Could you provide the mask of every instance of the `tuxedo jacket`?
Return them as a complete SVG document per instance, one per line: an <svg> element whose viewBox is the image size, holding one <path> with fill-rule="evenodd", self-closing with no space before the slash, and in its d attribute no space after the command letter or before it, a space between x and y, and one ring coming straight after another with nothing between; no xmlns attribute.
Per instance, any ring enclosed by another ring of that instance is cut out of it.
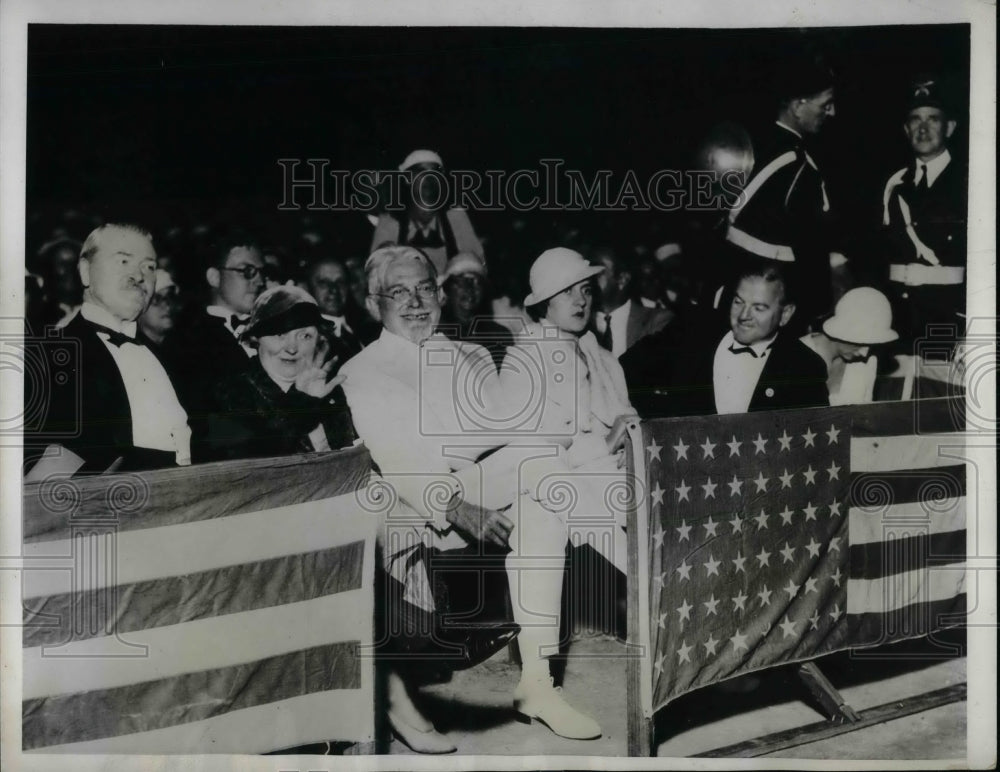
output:
<svg viewBox="0 0 1000 772"><path fill-rule="evenodd" d="M643 340L619 359L624 368L632 404L644 418L716 414L714 386L714 358L722 334L701 340L697 345L687 344L661 332ZM799 340L783 331L775 340L755 388L747 412L828 406L827 371L823 360Z"/></svg>
<svg viewBox="0 0 1000 772"><path fill-rule="evenodd" d="M210 459L206 444L208 431L207 418L216 408L214 395L217 385L224 379L247 371L253 360L225 325L223 319L212 316L202 308L183 319L177 329L164 343L164 360L181 404L187 412L192 433L191 442L192 461L196 464Z"/></svg>
<svg viewBox="0 0 1000 772"><path fill-rule="evenodd" d="M48 345L65 353L53 359L57 367L46 368L45 378L25 378L25 404L28 414L36 415L38 419L25 428L25 466L32 466L47 445L60 444L80 456L85 462L77 473L90 474L102 473L121 457L121 462L116 468L122 472L174 466L175 453L135 447L133 443L132 417L124 381L115 361L93 324L79 314L62 329L61 344L54 337ZM136 340L142 340L140 332Z"/></svg>

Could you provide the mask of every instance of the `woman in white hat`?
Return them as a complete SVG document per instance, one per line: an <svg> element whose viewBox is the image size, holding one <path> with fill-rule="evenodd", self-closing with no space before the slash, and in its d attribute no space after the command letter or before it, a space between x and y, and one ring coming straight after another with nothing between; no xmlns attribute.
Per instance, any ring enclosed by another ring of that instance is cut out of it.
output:
<svg viewBox="0 0 1000 772"><path fill-rule="evenodd" d="M593 278L605 269L589 264L579 253L564 247L546 250L531 266L529 277L531 291L523 304L534 320L508 350L501 369L501 381L511 404L523 419L520 431L530 427L535 436L556 442L566 448L566 462L575 470L588 473L573 479L576 487L593 484L601 490L577 490L578 511L587 500L606 506L604 493L620 474L624 464L624 437L627 418L637 415L629 400L624 373L616 358L599 344L590 326ZM625 572L625 541L621 534L614 534L612 553L604 556ZM577 512L582 515L599 515L607 512Z"/></svg>
<svg viewBox="0 0 1000 772"><path fill-rule="evenodd" d="M828 370L828 387L831 405L864 404L872 401L877 368L877 357L871 355L869 347L894 341L899 337L892 327L892 315L890 303L882 293L872 287L859 287L846 292L836 305L834 315L823 322L822 331L805 335L800 339L824 359Z"/></svg>

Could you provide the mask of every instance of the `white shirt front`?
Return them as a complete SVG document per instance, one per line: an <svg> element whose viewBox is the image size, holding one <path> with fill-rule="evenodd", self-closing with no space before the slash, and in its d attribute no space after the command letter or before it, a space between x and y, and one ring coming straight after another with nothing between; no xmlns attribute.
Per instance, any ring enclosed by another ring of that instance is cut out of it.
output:
<svg viewBox="0 0 1000 772"><path fill-rule="evenodd" d="M618 357L624 353L627 347L627 329L628 319L631 308L631 299L610 313L610 319L612 338L612 355ZM598 332L603 335L607 327L606 314L602 311L598 310L596 315L595 324Z"/></svg>
<svg viewBox="0 0 1000 772"><path fill-rule="evenodd" d="M239 334L233 327L231 323L231 317L238 314L231 309L217 305L211 305L206 308L206 312L211 316L222 319L225 327L237 340L248 356L251 357L258 355L256 349L239 339Z"/></svg>
<svg viewBox="0 0 1000 772"><path fill-rule="evenodd" d="M713 384L717 414L743 413L747 411L775 337L750 345L753 354L747 352L735 353L730 349L743 347L734 338L730 330L721 340L716 350L713 365Z"/></svg>
<svg viewBox="0 0 1000 772"><path fill-rule="evenodd" d="M108 334L98 331L98 336L104 343L121 373L130 407L133 441L135 447L174 452L178 466L191 464L190 449L191 430L187 422L187 414L179 402L169 377L158 359L147 346L128 342L117 345L111 343ZM104 309L90 302L84 302L80 312L84 319L133 338L136 333L136 321L121 322Z"/></svg>
<svg viewBox="0 0 1000 772"><path fill-rule="evenodd" d="M922 166L926 166L927 174L928 187L933 186L934 182L947 166L951 159L950 152L946 149L933 159L925 163L917 159L916 164L915 184L919 184L923 175L923 171Z"/></svg>

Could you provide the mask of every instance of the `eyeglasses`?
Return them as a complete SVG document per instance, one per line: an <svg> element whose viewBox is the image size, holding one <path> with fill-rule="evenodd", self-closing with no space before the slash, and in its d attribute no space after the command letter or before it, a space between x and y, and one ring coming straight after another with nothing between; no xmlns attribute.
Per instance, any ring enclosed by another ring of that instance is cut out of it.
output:
<svg viewBox="0 0 1000 772"><path fill-rule="evenodd" d="M385 293L370 293L373 295L388 298L398 305L403 305L411 301L415 296L419 296L423 300L428 300L436 296L438 291L437 284L431 280L427 280L419 283L412 289L404 287L396 287Z"/></svg>
<svg viewBox="0 0 1000 772"><path fill-rule="evenodd" d="M221 268L220 270L228 271L241 274L244 279L249 281L255 279L264 272L263 269L253 265L246 265L234 268L230 267Z"/></svg>

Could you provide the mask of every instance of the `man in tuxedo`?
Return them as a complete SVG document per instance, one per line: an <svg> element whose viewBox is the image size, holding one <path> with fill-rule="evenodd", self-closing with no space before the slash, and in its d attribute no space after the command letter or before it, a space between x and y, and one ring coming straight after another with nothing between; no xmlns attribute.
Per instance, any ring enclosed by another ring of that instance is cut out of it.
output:
<svg viewBox="0 0 1000 772"><path fill-rule="evenodd" d="M168 360L177 364L171 375L178 386L178 395L188 413L193 434L192 449L194 462L205 460L204 441L207 434L207 416L213 408L213 394L216 384L225 377L248 368L257 351L239 340L255 301L265 288L264 265L261 250L246 236L234 236L213 246L205 277L209 290L209 304L186 315L170 343L173 350Z"/></svg>
<svg viewBox="0 0 1000 772"><path fill-rule="evenodd" d="M632 270L615 250L608 248L600 248L593 253L592 261L604 267L604 272L596 277L600 295L594 318L595 333L599 342L615 356L619 357L643 338L662 329L673 320L673 311L661 308L650 308L630 298L632 279Z"/></svg>
<svg viewBox="0 0 1000 772"><path fill-rule="evenodd" d="M185 412L163 365L148 345L136 322L153 295L156 257L150 234L134 224L106 224L92 231L83 244L77 268L84 288L82 309L62 330L62 340L72 342L68 378L53 377L50 382L38 384L26 378L26 405L43 401L48 411L41 432L26 435L26 458L32 457L47 444L43 457L29 470L28 480L40 480L52 473L70 474L149 469L190 463L190 433Z"/></svg>
<svg viewBox="0 0 1000 772"><path fill-rule="evenodd" d="M306 279L307 288L318 303L324 323L322 332L328 343L331 357L337 357L334 372L349 359L362 350L363 343L347 318L346 311L349 300L349 276L346 268L340 260L332 257L325 257L319 259L310 266Z"/></svg>
<svg viewBox="0 0 1000 772"><path fill-rule="evenodd" d="M929 325L961 325L965 306L967 190L967 170L949 151L949 143L958 125L939 78L929 77L918 80L910 88L903 130L913 155L912 162L889 177L883 193L883 224L889 264L889 285L894 319L899 326L902 340L911 350L914 341L927 335Z"/></svg>
<svg viewBox="0 0 1000 772"><path fill-rule="evenodd" d="M796 310L787 279L779 265L767 260L751 263L740 273L729 309L729 331L720 337L718 330L680 340L678 334L663 332L646 338L621 358L632 403L644 417L704 415L824 406L829 404L826 367L822 359L786 329Z"/></svg>

